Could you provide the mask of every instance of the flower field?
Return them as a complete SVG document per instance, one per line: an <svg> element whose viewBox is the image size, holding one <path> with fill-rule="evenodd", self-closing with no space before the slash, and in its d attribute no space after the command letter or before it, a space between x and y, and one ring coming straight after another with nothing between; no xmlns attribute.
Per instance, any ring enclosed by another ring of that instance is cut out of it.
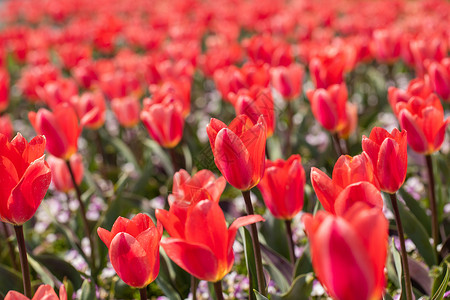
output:
<svg viewBox="0 0 450 300"><path fill-rule="evenodd" d="M450 2L443 0L258 0L153 0L0 0L0 300L135 299L209 299L292 300L296 299L377 300L450 299L450 31Z"/></svg>

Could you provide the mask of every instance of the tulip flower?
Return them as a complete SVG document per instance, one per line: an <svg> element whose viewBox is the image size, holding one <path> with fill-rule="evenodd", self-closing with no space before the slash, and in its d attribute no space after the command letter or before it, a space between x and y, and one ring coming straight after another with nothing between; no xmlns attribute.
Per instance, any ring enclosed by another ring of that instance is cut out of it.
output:
<svg viewBox="0 0 450 300"><path fill-rule="evenodd" d="M275 161L266 160L265 167L265 172L258 186L267 207L276 218L287 220L291 219L303 208L303 202L305 179L305 173L301 161L300 155L293 155L286 161L279 159Z"/></svg>
<svg viewBox="0 0 450 300"><path fill-rule="evenodd" d="M128 96L121 98L114 98L111 102L111 106L112 110L118 121L120 125L126 128L130 128L135 126L138 124L139 120L140 106L139 99L134 96Z"/></svg>
<svg viewBox="0 0 450 300"><path fill-rule="evenodd" d="M109 249L109 255L112 266L120 278L127 284L136 288L143 288L155 280L159 272L159 246L163 231L163 226L158 222L156 227L150 217L141 213L135 216L130 220L120 217L116 220L110 232L102 228L98 228L97 232L100 238Z"/></svg>
<svg viewBox="0 0 450 300"><path fill-rule="evenodd" d="M333 170L332 179L331 179L319 169L313 167L311 170L311 182L318 199L321 203L326 211L333 213L335 213L335 207L339 194L351 185L356 184L361 187L361 195L366 195L371 193L375 194L379 194L378 187L378 183L375 176L371 159L364 151L362 154L352 157L346 155L341 156L336 163ZM368 182L368 185L359 182Z"/></svg>
<svg viewBox="0 0 450 300"><path fill-rule="evenodd" d="M167 238L162 241L161 245L170 259L186 271L199 279L214 282L220 281L224 276L230 272L234 262L234 254L232 246L234 242L237 230L240 227L264 220L260 215L251 215L238 218L227 228L225 217L218 203L210 200L203 200L196 204L188 211L184 231L184 236Z"/></svg>
<svg viewBox="0 0 450 300"><path fill-rule="evenodd" d="M440 63L436 62L432 62L428 67L427 71L429 76L431 85L434 91L445 101L450 102L450 60L448 57L443 59Z"/></svg>
<svg viewBox="0 0 450 300"><path fill-rule="evenodd" d="M31 300L43 300L41 299L50 300L66 300L68 299L66 290L64 285L61 285L59 289L59 298L58 296L50 285L44 284L46 285L40 285L36 292ZM29 300L31 299L18 292L14 291L9 291L5 298L5 300Z"/></svg>
<svg viewBox="0 0 450 300"><path fill-rule="evenodd" d="M9 104L9 87L10 81L9 74L6 69L0 68L0 112L4 111L8 108Z"/></svg>
<svg viewBox="0 0 450 300"><path fill-rule="evenodd" d="M307 91L307 96L311 104L311 108L314 116L319 123L327 130L331 132L336 132L343 129L347 124L347 116L346 105L348 97L348 93L345 84L335 84L326 89L320 88L316 90Z"/></svg>
<svg viewBox="0 0 450 300"><path fill-rule="evenodd" d="M346 105L346 115L347 117L343 127L338 130L338 135L339 137L344 139L348 139L350 135L354 132L357 126L358 120L358 109L357 105L353 103L347 102Z"/></svg>
<svg viewBox="0 0 450 300"><path fill-rule="evenodd" d="M0 150L2 186L0 198L0 219L4 222L10 223L14 225L22 225L34 215L45 195L50 184L51 178L51 171L44 159L44 153L46 141L44 136L38 136L34 138L28 143L19 132L14 139L10 142L5 135L0 134Z"/></svg>
<svg viewBox="0 0 450 300"><path fill-rule="evenodd" d="M373 169L381 190L391 194L396 192L403 184L406 178L407 164L407 135L406 131L399 131L396 127L390 133L384 129L379 127L372 128L372 130L368 138L363 135L362 142L362 147L371 159L374 168Z"/></svg>
<svg viewBox="0 0 450 300"><path fill-rule="evenodd" d="M262 88L255 86L250 91L241 89L238 93L238 95L234 95L229 97L236 99L232 101L234 104L237 115L245 114L250 118L253 123L256 123L261 115L263 116L266 125L267 133L267 138L273 135L275 124L275 118L274 101L271 93L268 88Z"/></svg>
<svg viewBox="0 0 450 300"><path fill-rule="evenodd" d="M53 156L49 156L47 160L51 170L52 174L52 181L56 189L62 192L66 193L74 188L72 179L65 160ZM84 169L81 155L77 153L70 157L69 162L71 166L72 170L74 174L76 184L79 185L83 178Z"/></svg>
<svg viewBox="0 0 450 300"><path fill-rule="evenodd" d="M304 68L299 64L294 63L286 67L284 66L275 67L271 69L271 83L277 92L282 96L285 101L292 101L300 95L302 89L302 85L304 74Z"/></svg>
<svg viewBox="0 0 450 300"><path fill-rule="evenodd" d="M182 137L184 125L184 118L182 112L182 105L177 101L171 101L169 104L153 103L148 98L144 100L144 108L140 115L142 121L146 127L151 137L163 147L168 148L174 148L180 141Z"/></svg>
<svg viewBox="0 0 450 300"><path fill-rule="evenodd" d="M219 120L212 118L207 127L207 132L214 157L215 164L229 183L238 189L243 191L247 191L258 184L264 173L266 134L266 128L263 117L261 115L255 125L247 115L239 115L232 121L228 127L224 123Z"/></svg>
<svg viewBox="0 0 450 300"><path fill-rule="evenodd" d="M344 52L339 50L334 47L330 47L325 49L316 55L310 60L309 67L312 81L317 89L327 89L331 86L337 84L341 85L343 82L344 76L343 74L347 64L347 58Z"/></svg>
<svg viewBox="0 0 450 300"><path fill-rule="evenodd" d="M64 103L70 103L71 98L78 95L78 88L76 82L72 79L59 78L58 80L52 81L47 82L43 87L36 87L36 92L40 99L45 103L53 110L57 105Z"/></svg>
<svg viewBox="0 0 450 300"><path fill-rule="evenodd" d="M103 125L105 121L106 111L106 105L104 97L101 92L86 92L79 96L75 96L71 98L71 102L77 112L78 116L83 127L95 130L99 128Z"/></svg>
<svg viewBox="0 0 450 300"><path fill-rule="evenodd" d="M416 78L410 81L406 91L404 91L394 87L389 87L388 92L388 100L395 115L398 117L399 112L410 99L414 96L421 97L419 98L425 99L429 97L432 93L432 89L429 81L426 76L425 78Z"/></svg>
<svg viewBox="0 0 450 300"><path fill-rule="evenodd" d="M226 181L224 177L217 178L210 170L201 170L191 177L185 170L182 169L173 175L173 182L172 193L168 199L170 205L177 201L197 202L200 200L209 199L218 202L223 191L226 185Z"/></svg>
<svg viewBox="0 0 450 300"><path fill-rule="evenodd" d="M8 140L11 140L13 132L13 125L10 118L8 114L4 114L0 116L0 134L2 134L6 136Z"/></svg>
<svg viewBox="0 0 450 300"><path fill-rule="evenodd" d="M152 95L152 103L169 103L175 100L177 100L182 106L183 117L185 117L189 114L190 110L191 100L191 85L190 81L186 80L169 80L160 85L152 85L148 88Z"/></svg>
<svg viewBox="0 0 450 300"><path fill-rule="evenodd" d="M47 149L49 153L57 157L67 160L76 152L78 148L77 143L81 130L76 113L72 107L68 104L61 104L56 106L52 112L46 109L41 109L37 112L29 112L28 116L31 123L38 134L46 135L47 140Z"/></svg>
<svg viewBox="0 0 450 300"><path fill-rule="evenodd" d="M385 285L384 269L387 255L388 223L380 208L370 208L361 202L354 205L342 215L336 216L327 212L319 211L314 217L307 213L302 219L310 244L314 272L329 296L336 300L357 300L380 299L383 293Z"/></svg>
<svg viewBox="0 0 450 300"><path fill-rule="evenodd" d="M387 63L392 64L399 58L401 49L400 40L401 36L399 31L395 29L389 28L391 29L377 29L373 31L372 37L371 50L373 55L378 61Z"/></svg>

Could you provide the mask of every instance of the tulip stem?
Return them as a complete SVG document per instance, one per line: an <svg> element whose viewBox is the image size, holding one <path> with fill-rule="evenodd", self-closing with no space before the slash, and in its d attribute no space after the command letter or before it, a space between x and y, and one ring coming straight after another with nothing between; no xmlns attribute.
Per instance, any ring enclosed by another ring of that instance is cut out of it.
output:
<svg viewBox="0 0 450 300"><path fill-rule="evenodd" d="M293 239L292 227L291 226L292 221L290 220L285 220L286 231L288 243L289 250L290 260L292 264L295 264L296 259L295 254L295 249Z"/></svg>
<svg viewBox="0 0 450 300"><path fill-rule="evenodd" d="M197 278L195 276L191 275L191 286L192 300L196 300L197 299L196 294L198 282Z"/></svg>
<svg viewBox="0 0 450 300"><path fill-rule="evenodd" d="M401 252L402 262L404 271L405 291L407 300L412 300L412 289L410 275L409 270L408 259L406 250L405 243L403 228L398 207L396 193L392 194L389 194L394 212L396 224L397 225L398 235L400 240Z"/></svg>
<svg viewBox="0 0 450 300"><path fill-rule="evenodd" d="M173 173L177 172L179 170L179 166L177 161L178 159L175 149L176 148L169 148L168 150L171 158L173 169Z"/></svg>
<svg viewBox="0 0 450 300"><path fill-rule="evenodd" d="M139 289L140 293L140 299L142 300L146 300L147 298L147 286L144 287Z"/></svg>
<svg viewBox="0 0 450 300"><path fill-rule="evenodd" d="M432 226L432 237L434 245L434 249L439 243L439 232L437 212L436 198L435 189L435 183L433 169L433 164L431 155L425 155L428 173L429 185L429 198L431 212Z"/></svg>
<svg viewBox="0 0 450 300"><path fill-rule="evenodd" d="M265 285L265 281L264 277L260 246L256 224L250 224L252 242L254 250L257 276L258 288L259 292L264 296L267 296ZM242 191L243 196L245 201L247 212L248 215L253 215L254 213L253 207L251 201L250 195L250 191Z"/></svg>
<svg viewBox="0 0 450 300"><path fill-rule="evenodd" d="M336 152L339 157L342 155L346 154L343 149L341 145L341 142L338 133L333 133L332 136L333 141Z"/></svg>
<svg viewBox="0 0 450 300"><path fill-rule="evenodd" d="M23 230L23 226L21 225L19 226L14 226L15 231L19 250L20 260L22 273L24 290L25 296L26 296L31 299L32 297L30 274L28 263L26 247L25 246L25 242Z"/></svg>
<svg viewBox="0 0 450 300"><path fill-rule="evenodd" d="M288 117L286 135L286 156L288 157L292 152L292 143L291 139L293 127L293 117L294 115L291 103L289 100L287 103L287 115Z"/></svg>
<svg viewBox="0 0 450 300"><path fill-rule="evenodd" d="M95 253L94 245L90 231L88 221L86 215L86 209L84 204L82 200L81 192L77 183L76 182L74 173L69 160L66 160L66 164L68 168L77 197L78 203L79 201L80 211L81 215L85 234L88 238L90 244L91 250L91 261L92 265L91 268L95 270L95 258L94 251Z"/></svg>
<svg viewBox="0 0 450 300"><path fill-rule="evenodd" d="M12 264L13 268L17 271L19 270L17 265L16 258L15 254L14 247L10 239L11 235L7 224L3 222L0 221L2 224L5 236L8 246L10 257Z"/></svg>
<svg viewBox="0 0 450 300"><path fill-rule="evenodd" d="M214 287L214 288L216 295L217 300L224 300L222 288L222 281L220 280L218 281L213 283Z"/></svg>

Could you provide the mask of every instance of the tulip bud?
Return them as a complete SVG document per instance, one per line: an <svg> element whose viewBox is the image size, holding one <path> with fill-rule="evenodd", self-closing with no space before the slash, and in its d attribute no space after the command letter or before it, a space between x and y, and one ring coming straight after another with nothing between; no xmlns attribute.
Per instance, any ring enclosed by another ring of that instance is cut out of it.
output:
<svg viewBox="0 0 450 300"><path fill-rule="evenodd" d="M114 98L111 102L111 106L112 110L118 121L120 125L126 128L130 128L136 126L139 121L140 106L139 99L133 96L129 96L121 98Z"/></svg>
<svg viewBox="0 0 450 300"><path fill-rule="evenodd" d="M101 92L86 92L79 96L75 96L71 98L71 103L75 108L80 119L80 124L84 127L95 130L99 128L103 125L105 121L106 109L106 105L104 97Z"/></svg>
<svg viewBox="0 0 450 300"><path fill-rule="evenodd" d="M62 192L66 193L74 188L72 179L68 168L65 160L53 156L49 156L47 160L48 163L52 172L52 181L56 189ZM83 178L84 168L81 155L77 153L70 157L69 161L74 174L75 180L78 186L80 184Z"/></svg>
<svg viewBox="0 0 450 300"><path fill-rule="evenodd" d="M296 64L292 64L287 67L282 66L276 67L271 69L271 83L274 88L279 92L285 101L290 101L296 98L300 95L302 89L302 85L304 74L304 69L302 65Z"/></svg>

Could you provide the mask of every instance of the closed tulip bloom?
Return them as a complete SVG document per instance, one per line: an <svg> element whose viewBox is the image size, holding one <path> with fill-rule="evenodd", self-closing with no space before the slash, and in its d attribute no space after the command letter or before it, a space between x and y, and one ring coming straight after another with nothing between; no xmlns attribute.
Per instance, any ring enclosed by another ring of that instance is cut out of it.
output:
<svg viewBox="0 0 450 300"><path fill-rule="evenodd" d="M11 140L13 132L13 126L10 118L8 114L4 114L0 116L0 134L2 134L6 136L8 140Z"/></svg>
<svg viewBox="0 0 450 300"><path fill-rule="evenodd" d="M126 128L130 128L135 126L138 124L140 111L141 110L139 100L136 96L128 96L121 98L114 98L111 102L111 106L112 110L118 121L120 125Z"/></svg>
<svg viewBox="0 0 450 300"><path fill-rule="evenodd" d="M347 56L345 52L335 47L330 47L325 49L310 60L309 67L312 81L313 81L317 89L327 89L331 86L337 84L342 84L344 79L344 73L348 60Z"/></svg>
<svg viewBox="0 0 450 300"><path fill-rule="evenodd" d="M183 237L173 237L164 239L161 244L167 255L179 266L192 275L202 280L216 282L222 279L225 275L229 273L234 263L234 256L233 245L238 228L264 220L260 215L251 215L238 218L227 228L225 217L218 203L210 200L202 200L196 204L188 211L185 224Z"/></svg>
<svg viewBox="0 0 450 300"><path fill-rule="evenodd" d="M66 290L64 285L61 285L59 289L59 296L55 293L54 289L49 285L45 284L46 285L40 285L36 292L31 300L66 300L68 299ZM5 300L30 300L29 298L22 294L18 292L14 291L9 291L5 298Z"/></svg>
<svg viewBox="0 0 450 300"><path fill-rule="evenodd" d="M10 81L9 74L6 69L2 68L0 68L0 112L4 111L8 108L9 104L9 87Z"/></svg>
<svg viewBox="0 0 450 300"><path fill-rule="evenodd" d="M261 88L256 86L250 90L241 90L236 97L231 96L231 98L236 98L233 101L237 115L245 114L249 117L253 123L256 123L261 115L263 116L266 125L267 133L267 138L273 135L275 124L275 116L274 101L271 93L268 88Z"/></svg>
<svg viewBox="0 0 450 300"><path fill-rule="evenodd" d="M381 299L385 285L384 269L387 255L388 229L388 222L379 208L369 208L363 203L356 203L342 215L336 216L324 211L320 211L314 216L307 214L302 218L310 244L314 272L330 297L336 300L360 300Z"/></svg>
<svg viewBox="0 0 450 300"><path fill-rule="evenodd" d="M338 132L339 137L344 139L348 139L351 134L355 131L358 123L358 109L357 105L353 103L347 102L346 105L346 117L347 115L346 121L344 125Z"/></svg>
<svg viewBox="0 0 450 300"><path fill-rule="evenodd" d="M106 105L104 97L101 92L97 91L98 92L86 92L79 96L75 96L71 98L71 103L75 108L80 119L81 126L91 129L95 130L99 128L103 125L105 121L106 111Z"/></svg>
<svg viewBox="0 0 450 300"><path fill-rule="evenodd" d="M326 210L332 213L335 213L335 203L337 198L342 191L349 186L361 182L368 182L372 185L363 188L364 190L368 190L374 193L378 190L378 184L375 176L371 158L364 152L361 154L353 157L346 155L341 156L336 163L334 167L331 179L322 171L314 167L311 170L311 182L318 199Z"/></svg>
<svg viewBox="0 0 450 300"><path fill-rule="evenodd" d="M228 127L222 121L212 118L207 127L207 132L214 157L215 164L228 182L239 190L246 191L257 185L264 174L265 163L266 128L262 115L255 125L247 115L239 115L232 121Z"/></svg>
<svg viewBox="0 0 450 300"><path fill-rule="evenodd" d="M146 127L151 137L163 147L168 148L173 148L178 145L182 137L184 125L184 119L182 110L182 106L179 102L175 101L166 104L156 103L151 103L149 98L144 100L144 108L140 115L142 121Z"/></svg>
<svg viewBox="0 0 450 300"><path fill-rule="evenodd" d="M191 177L187 171L182 169L173 175L173 182L172 193L168 199L170 204L176 201L191 201L195 199L201 200L208 199L218 202L223 191L226 185L226 180L222 176L218 178L209 170L201 170Z"/></svg>
<svg viewBox="0 0 450 300"><path fill-rule="evenodd" d="M444 119L444 111L439 99L435 94L431 94L428 98L424 99L419 97L413 97L406 103L399 107L399 114L398 116L401 127L408 132L407 138L408 142L412 149L418 153L427 155L435 152L439 150L443 143L447 126L450 122L450 118Z"/></svg>
<svg viewBox="0 0 450 300"><path fill-rule="evenodd" d="M44 159L44 153L46 140L44 136L38 136L34 138L28 143L19 132L14 139L10 142L6 136L0 134L0 170L2 181L2 187L0 190L0 217L1 221L17 225L21 225L30 219L35 213L46 193L51 181L51 171Z"/></svg>
<svg viewBox="0 0 450 300"><path fill-rule="evenodd" d="M37 112L29 112L28 116L31 123L37 133L40 134L45 135L47 140L47 149L49 153L57 157L67 160L75 153L77 152L77 143L81 130L75 110L68 104L60 104L55 107L53 111L50 111L46 109L41 109Z"/></svg>
<svg viewBox="0 0 450 300"><path fill-rule="evenodd" d="M330 86L327 90L321 88L313 91L309 91L306 93L311 104L311 108L314 116L319 123L327 130L331 132L336 132L343 129L347 124L347 116L346 105L348 97L348 93L345 84L338 84Z"/></svg>
<svg viewBox="0 0 450 300"><path fill-rule="evenodd" d="M100 238L109 249L109 255L112 266L120 278L128 285L137 288L143 288L155 280L159 272L159 246L163 231L163 227L158 223L156 227L150 217L141 213L133 217L131 220L121 217L116 220L110 232L102 228L98 228L97 232Z"/></svg>
<svg viewBox="0 0 450 300"><path fill-rule="evenodd" d="M73 79L69 78L70 79L63 78L59 78L56 80L47 82L43 87L36 87L36 92L41 100L48 106L53 109L58 105L64 103L70 103L71 98L78 95L78 88L76 83Z"/></svg>
<svg viewBox="0 0 450 300"><path fill-rule="evenodd" d="M406 91L393 87L389 87L388 92L388 100L395 115L398 117L399 112L410 99L414 96L421 97L419 98L425 99L429 97L433 92L428 77L423 78L416 78L410 81Z"/></svg>
<svg viewBox="0 0 450 300"><path fill-rule="evenodd" d="M282 66L275 67L271 69L271 84L283 98L283 99L287 101L291 101L298 97L302 90L302 85L304 74L304 69L302 65L293 63L286 67Z"/></svg>
<svg viewBox="0 0 450 300"><path fill-rule="evenodd" d="M47 161L51 169L52 175L52 181L55 187L59 191L64 192L68 192L74 188L72 179L68 168L65 160L53 156L49 156ZM78 186L82 181L84 172L84 168L81 155L78 152L70 157L69 161L74 174L76 182Z"/></svg>
<svg viewBox="0 0 450 300"><path fill-rule="evenodd" d="M428 67L428 73L430 80L431 85L434 91L445 101L450 101L450 58L444 58L440 63L436 62L432 62Z"/></svg>
<svg viewBox="0 0 450 300"><path fill-rule="evenodd" d="M265 173L258 186L267 207L276 218L288 220L292 219L303 207L305 178L305 173L301 161L300 155L293 155L286 161L279 159L275 161L266 160Z"/></svg>
<svg viewBox="0 0 450 300"><path fill-rule="evenodd" d="M374 172L377 178L381 190L390 193L395 193L403 184L406 178L407 164L407 134L404 130L400 132L396 127L390 133L384 129L379 127L372 128L372 130L368 138L363 135L362 142L362 148L368 155L370 157L374 167Z"/></svg>

